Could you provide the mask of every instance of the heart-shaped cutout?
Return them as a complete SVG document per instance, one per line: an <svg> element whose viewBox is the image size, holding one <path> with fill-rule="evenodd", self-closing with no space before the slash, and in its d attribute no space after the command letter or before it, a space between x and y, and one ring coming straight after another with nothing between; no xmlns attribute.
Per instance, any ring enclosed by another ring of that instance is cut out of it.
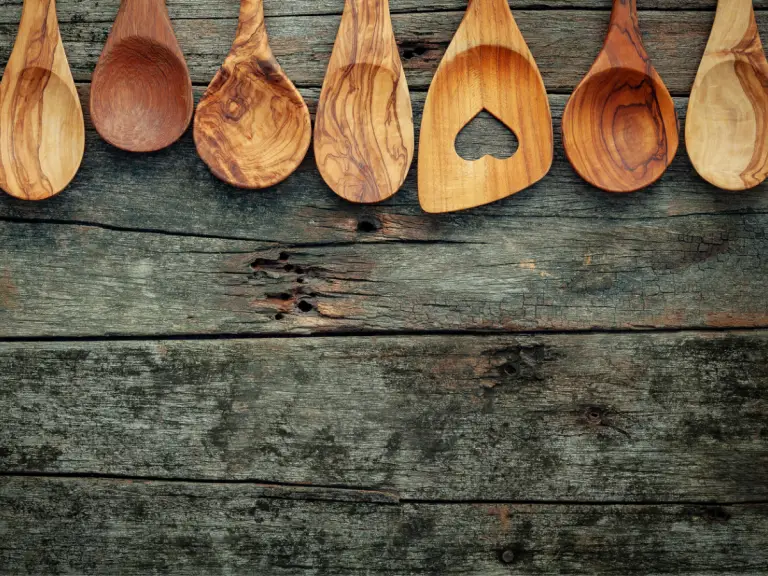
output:
<svg viewBox="0 0 768 576"><path fill-rule="evenodd" d="M512 157L519 149L519 140L516 134L502 122L484 108L461 130L457 136L454 144L457 154L466 161L476 161L488 156L501 160L505 160Z"/></svg>

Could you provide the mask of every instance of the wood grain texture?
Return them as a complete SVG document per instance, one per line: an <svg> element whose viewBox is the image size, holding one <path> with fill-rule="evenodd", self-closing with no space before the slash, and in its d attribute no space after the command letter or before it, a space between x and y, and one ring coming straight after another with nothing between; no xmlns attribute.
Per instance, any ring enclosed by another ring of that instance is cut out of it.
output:
<svg viewBox="0 0 768 576"><path fill-rule="evenodd" d="M0 187L12 196L26 200L43 200L58 194L69 185L79 169L84 152L85 130L81 105L61 39L54 0L26 0L14 47L0 84Z"/></svg>
<svg viewBox="0 0 768 576"><path fill-rule="evenodd" d="M237 19L239 3L229 0L210 0L201 3L197 0L166 0L172 19ZM100 0L96 5L90 0L59 0L59 18L62 23L113 22L120 0ZM266 2L266 18L283 17L340 15L344 4L338 0L293 0L288 2ZM542 9L560 9L605 10L610 9L612 0L509 0L513 10ZM424 12L463 11L466 7L466 0L390 0L392 14ZM679 10L714 11L715 0L644 0L641 5L642 10ZM20 12L20 3L16 0L4 0L0 5L0 24L17 24ZM755 7L762 10L768 8L768 0L755 0Z"/></svg>
<svg viewBox="0 0 768 576"><path fill-rule="evenodd" d="M560 94L570 94L587 72L601 48L606 31L607 15L603 10L527 10L517 9L515 18L537 62L548 90ZM714 20L714 11L646 11L641 12L645 44L656 68L673 94L687 96L690 92ZM283 69L298 87L321 87L340 22L339 15L270 17L267 9L270 44ZM411 90L427 89L442 58L463 17L462 11L393 14L391 19L399 46L402 62ZM237 2L230 2L229 10L221 10L232 17L211 19L188 17L194 10L175 10L174 28L184 53L192 56L188 63L194 84L208 85L227 55L237 28ZM83 19L64 25L61 32L74 77L79 82L89 82L109 31L111 21L92 22ZM0 66L8 58L14 40L18 19L12 24L0 24ZM761 11L756 14L760 30L768 32L768 11ZM59 0L59 14L73 0ZM715 7L714 0L709 0L711 9ZM293 7L293 2L278 3ZM338 11L343 3L336 1ZM268 2L265 10L275 3Z"/></svg>
<svg viewBox="0 0 768 576"><path fill-rule="evenodd" d="M768 66L759 34L751 0L720 0L714 26L691 95L686 129L691 161L701 176L711 183L723 189L739 191L755 187L768 177Z"/></svg>
<svg viewBox="0 0 768 576"><path fill-rule="evenodd" d="M470 0L466 14L437 71L427 97L422 121L419 160L419 199L424 210L430 213L444 213L478 207L517 193L542 179L550 169L553 159L553 130L548 98L539 70L517 26L506 0ZM464 160L456 151L455 140L460 131L485 109L514 133L519 141L519 148L511 158L500 159L487 155L475 161Z"/></svg>
<svg viewBox="0 0 768 576"><path fill-rule="evenodd" d="M0 406L0 474L104 474L137 477L241 480L376 488L407 499L620 501L635 502L710 501L734 503L768 498L768 332L729 334L700 333L468 337L409 337L4 344L0 352Z"/></svg>
<svg viewBox="0 0 768 576"><path fill-rule="evenodd" d="M193 112L193 101L191 81L185 60L173 31L164 0L123 0L101 56L93 73L90 106L92 120L99 134L112 145L131 152L151 152L165 148L180 138L190 124Z"/></svg>
<svg viewBox="0 0 768 576"><path fill-rule="evenodd" d="M638 22L636 0L615 0L609 28L603 49L587 75L572 95L563 117L563 140L568 158L578 173L591 184L610 192L631 192L650 186L662 176L676 155L679 141L677 120L674 103L666 87L652 65L644 47Z"/></svg>
<svg viewBox="0 0 768 576"><path fill-rule="evenodd" d="M309 111L301 95L282 70L269 47L262 0L242 0L239 26L233 47L197 108L194 129L194 136L198 153L216 176L237 187L253 189L265 188L281 182L297 169L308 152L312 133Z"/></svg>
<svg viewBox="0 0 768 576"><path fill-rule="evenodd" d="M768 561L764 538L768 525L768 505L711 506L608 506L508 504L371 503L363 493L360 502L311 501L312 491L296 488L293 498L289 489L268 486L142 482L112 480L0 478L0 557L7 559L0 571L7 574L45 576L62 572L137 575L156 573L199 574L340 575L479 575L487 576L536 575L695 574L699 576L761 576Z"/></svg>
<svg viewBox="0 0 768 576"><path fill-rule="evenodd" d="M322 178L341 197L356 203L376 203L393 196L404 183L413 159L415 144L410 94L392 28L388 0L346 0L341 23L323 84L315 124L315 156Z"/></svg>

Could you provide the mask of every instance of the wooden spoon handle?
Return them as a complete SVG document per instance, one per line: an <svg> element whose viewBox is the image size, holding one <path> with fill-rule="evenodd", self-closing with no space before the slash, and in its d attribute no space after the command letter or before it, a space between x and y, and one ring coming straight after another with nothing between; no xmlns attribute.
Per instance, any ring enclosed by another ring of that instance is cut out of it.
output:
<svg viewBox="0 0 768 576"><path fill-rule="evenodd" d="M234 46L241 49L247 45L250 56L272 57L272 54L268 44L268 36L266 30L263 4L263 0L241 0L239 18L239 22Z"/></svg>
<svg viewBox="0 0 768 576"><path fill-rule="evenodd" d="M397 53L397 48L391 24L391 19L388 0L345 0L345 7L341 25L334 52L337 66L341 67L350 62L359 63L377 63L383 60L389 60L393 52ZM398 55L396 67L400 67Z"/></svg>
<svg viewBox="0 0 768 576"><path fill-rule="evenodd" d="M608 57L613 67L626 67L633 68L643 71L648 71L649 58L644 46L639 25L636 0L613 0L613 7L603 55Z"/></svg>
<svg viewBox="0 0 768 576"><path fill-rule="evenodd" d="M752 0L719 0L713 28L706 49L707 54L729 51L742 52L762 52L762 44L758 31Z"/></svg>

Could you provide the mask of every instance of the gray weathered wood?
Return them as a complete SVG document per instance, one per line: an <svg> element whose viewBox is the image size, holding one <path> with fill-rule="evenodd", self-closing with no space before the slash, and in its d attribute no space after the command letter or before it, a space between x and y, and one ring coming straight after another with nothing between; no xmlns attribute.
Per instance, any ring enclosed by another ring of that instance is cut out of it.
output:
<svg viewBox="0 0 768 576"><path fill-rule="evenodd" d="M600 49L607 27L608 13L604 11L574 10L517 10L516 18L542 72L546 86L552 92L570 93L587 71ZM650 56L669 89L676 94L686 94L690 91L714 17L713 12L687 11L647 11L642 14L642 28ZM321 86L340 19L339 15L273 17L268 22L271 43L280 63L294 82L301 86ZM462 11L396 14L392 17L410 87L416 89L426 89L443 54L463 15ZM207 85L224 59L234 37L237 22L234 17L209 19L184 16L175 22L175 28L195 82ZM76 80L88 82L112 24L108 21L87 22L78 19L62 27L62 37ZM15 21L0 25L0 63L6 61L12 47L17 25ZM768 35L768 12L759 12L758 21L763 32ZM237 3L232 1L229 12L234 11Z"/></svg>
<svg viewBox="0 0 768 576"><path fill-rule="evenodd" d="M528 218L580 218L592 221L637 220L654 221L700 214L718 218L736 214L749 215L768 213L768 184L738 195L719 191L698 178L683 149L660 183L640 193L628 195L609 195L592 188L575 175L564 155L560 138L560 120L567 97L551 96L555 126L555 164L546 179L532 189L485 208L449 216L429 217L420 210L416 193L415 165L402 191L391 200L379 206L361 207L342 201L323 184L311 153L298 172L283 184L266 191L249 193L231 188L214 178L198 157L190 134L169 150L153 155L124 154L100 140L88 121L87 150L82 170L71 187L58 197L44 203L22 203L0 193L0 216L21 219L85 222L131 229L151 229L165 232L247 238L256 236L278 242L305 241L408 240L449 240L484 239L496 233L498 219ZM494 130L494 122L486 118L480 118L457 144L460 153L493 152L502 140ZM413 94L415 118L418 131L425 94L421 91ZM384 225L363 235L356 230L360 220L375 220ZM303 92L313 110L320 90L307 89ZM688 100L677 99L678 111L683 119ZM88 86L81 86L82 103L87 103ZM316 226L306 226L306 222L317 222Z"/></svg>
<svg viewBox="0 0 768 576"><path fill-rule="evenodd" d="M744 502L768 497L768 331L738 334L578 335L543 337L426 337L45 344L5 344L0 352L0 405L5 407L0 424L0 473L105 474L146 477L247 480L376 488L414 499L696 501Z"/></svg>
<svg viewBox="0 0 768 576"><path fill-rule="evenodd" d="M68 479L0 479L0 574L83 574L195 574L334 575L435 575L458 574L478 576L541 575L689 574L699 576L764 576L768 560L765 536L768 531L768 505L713 506L615 506L464 504L429 504L407 503L400 505L275 499L265 486L127 482Z"/></svg>

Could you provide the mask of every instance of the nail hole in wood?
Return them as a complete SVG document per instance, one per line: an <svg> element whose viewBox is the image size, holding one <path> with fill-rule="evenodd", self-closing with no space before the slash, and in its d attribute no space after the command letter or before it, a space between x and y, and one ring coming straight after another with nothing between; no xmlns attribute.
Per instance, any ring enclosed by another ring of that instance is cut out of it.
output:
<svg viewBox="0 0 768 576"><path fill-rule="evenodd" d="M285 261L289 260L290 256L287 252L281 252L279 256L279 260L284 261Z"/></svg>
<svg viewBox="0 0 768 576"><path fill-rule="evenodd" d="M518 376L520 372L520 366L516 363L510 362L502 366L502 371L505 375L513 377Z"/></svg>
<svg viewBox="0 0 768 576"><path fill-rule="evenodd" d="M310 312L314 309L313 305L309 302L305 300L304 300L300 302L299 301L298 307L300 311L304 313L308 313Z"/></svg>
<svg viewBox="0 0 768 576"><path fill-rule="evenodd" d="M586 418L588 423L595 426L599 426L602 425L604 417L604 412L601 408L595 407L589 407L586 412Z"/></svg>
<svg viewBox="0 0 768 576"><path fill-rule="evenodd" d="M279 313L275 315L275 319L276 321L280 321L284 319L284 314L280 313Z"/></svg>
<svg viewBox="0 0 768 576"><path fill-rule="evenodd" d="M504 550L501 554L501 559L504 564L510 564L514 563L515 559L515 554L513 550L507 549L508 550Z"/></svg>

